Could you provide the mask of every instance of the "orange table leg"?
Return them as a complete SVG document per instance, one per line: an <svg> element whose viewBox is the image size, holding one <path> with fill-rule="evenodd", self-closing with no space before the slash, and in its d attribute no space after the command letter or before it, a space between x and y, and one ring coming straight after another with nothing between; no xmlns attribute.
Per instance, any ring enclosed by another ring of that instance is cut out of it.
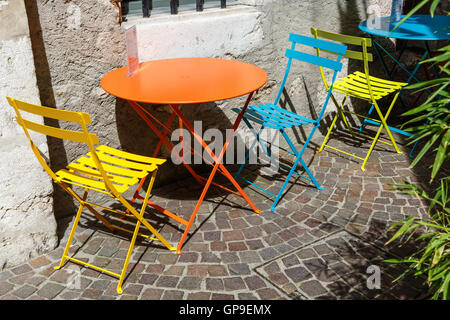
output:
<svg viewBox="0 0 450 320"><path fill-rule="evenodd" d="M198 201L191 216L184 232L177 247L177 252L179 255L190 228L194 221L200 207L218 169L220 167L225 175L256 213L261 213L261 210L257 209L254 204L239 185L221 162L231 139L238 127L252 97L253 93L250 93L242 110L235 121L233 126L233 130L226 140L218 157L215 156L206 143L194 130L194 129L181 112L178 107L178 105L171 105L172 109L183 122L186 127L202 145L203 147L214 160L215 164L211 173L209 176Z"/></svg>
<svg viewBox="0 0 450 320"><path fill-rule="evenodd" d="M141 109L140 105L133 101L128 101L130 104L141 117L157 135L160 139L170 150L171 152L173 149L173 145L167 140L166 136L161 133L155 126L152 122ZM185 163L183 159L177 154L183 164L186 168L193 176L199 183L203 185L203 181L200 179L198 175L192 168L189 164Z"/></svg>
<svg viewBox="0 0 450 320"><path fill-rule="evenodd" d="M197 134L192 126L184 116L181 112L176 105L172 106L172 107L175 112L183 121L186 127L202 145L214 161L218 166L215 170L219 169L226 178L233 184L240 194L247 202L252 208L255 212L259 213L261 212L253 203L245 193L229 172L221 162L224 154L228 145L242 118L243 114L238 116L233 126L233 130L226 140L221 152L222 156L218 158L215 155L200 135ZM246 104L243 109L244 113L250 99ZM216 186L223 187L219 185L212 182Z"/></svg>

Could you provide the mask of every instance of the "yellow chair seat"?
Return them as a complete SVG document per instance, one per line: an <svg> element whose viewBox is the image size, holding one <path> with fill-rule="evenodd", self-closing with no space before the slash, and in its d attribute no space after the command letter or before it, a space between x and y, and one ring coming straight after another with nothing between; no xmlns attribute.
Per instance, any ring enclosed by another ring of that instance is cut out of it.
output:
<svg viewBox="0 0 450 320"><path fill-rule="evenodd" d="M366 74L358 71L336 81L333 87L333 91L339 92L350 96L367 100L371 101L371 97L369 91L369 86L367 82ZM370 84L372 91L374 99L378 100L398 90L407 85L407 83L404 83L386 80L371 76L369 76Z"/></svg>
<svg viewBox="0 0 450 320"><path fill-rule="evenodd" d="M167 160L138 155L118 150L101 144L96 150L99 159L110 180L114 185L115 189L120 193L124 193L132 186L139 182L140 179L157 169L158 165L162 164ZM65 168L60 170L56 173L60 181L101 192L106 193L110 193L101 175L96 166L91 153L88 153L70 164Z"/></svg>

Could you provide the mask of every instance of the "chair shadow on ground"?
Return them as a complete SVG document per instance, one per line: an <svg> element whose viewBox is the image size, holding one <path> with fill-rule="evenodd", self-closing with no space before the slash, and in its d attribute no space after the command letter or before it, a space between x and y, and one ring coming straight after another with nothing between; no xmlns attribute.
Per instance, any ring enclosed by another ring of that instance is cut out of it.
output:
<svg viewBox="0 0 450 320"><path fill-rule="evenodd" d="M68 255L74 257L87 246L94 236L99 235L108 235L116 239L127 241L127 247L124 249L128 250L128 246L132 235L128 232L121 230L110 231L105 225L89 212L83 214L83 218L79 223L79 227L90 230L90 234L82 240L80 244L76 246L72 245L71 247L76 249ZM128 278L132 275L136 267L142 259L148 250L168 250L165 246L158 241L138 236L137 237L123 283L126 283ZM136 220L132 218L121 219L119 215L114 215L104 209L103 213L109 222L119 227L127 229L133 232L135 227ZM160 218L160 216L153 214L156 210L147 207L145 218L157 230L167 223L166 219ZM125 260L125 256L115 256L119 251L118 247L116 252L106 259L110 260L105 267L108 269L108 264L115 259ZM152 238L152 234L146 228L141 225L139 232ZM119 205L114 205L114 209L124 209ZM116 279L116 277L104 272L101 273ZM121 270L110 270L120 274ZM79 233L75 232L75 240ZM68 259L65 264L72 262ZM97 250L101 251L101 245ZM84 269L89 267L81 266ZM152 217L151 221L148 216ZM137 248L145 248L139 250Z"/></svg>

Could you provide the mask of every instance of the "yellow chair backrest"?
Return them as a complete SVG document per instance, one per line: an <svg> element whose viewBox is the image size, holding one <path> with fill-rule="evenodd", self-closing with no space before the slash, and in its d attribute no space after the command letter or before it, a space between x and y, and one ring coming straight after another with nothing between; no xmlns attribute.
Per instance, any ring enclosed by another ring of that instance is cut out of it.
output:
<svg viewBox="0 0 450 320"><path fill-rule="evenodd" d="M314 37L318 39L325 39L342 43L352 46L356 46L357 50L347 50L346 54L342 56L351 59L359 60L363 61L364 68L364 72L366 76L368 87L369 93L373 101L374 99L370 83L369 66L369 62L373 62L373 57L372 53L369 53L368 50L372 45L372 40L369 38L345 35L337 33L330 32L322 30L312 27L311 32ZM327 82L322 68L320 67L321 76L326 88L330 88ZM317 55L320 56L320 51L321 50L317 49Z"/></svg>
<svg viewBox="0 0 450 320"><path fill-rule="evenodd" d="M373 55L367 52L367 48L372 46L372 40L369 38L358 37L354 36L344 35L336 33L326 31L315 28L311 28L311 32L315 38L321 38L342 43L355 46L360 46L362 51L349 50L342 56L351 59L362 60L362 61L366 60L372 63L373 59Z"/></svg>
<svg viewBox="0 0 450 320"><path fill-rule="evenodd" d="M8 102L15 109L17 123L21 125L31 145L31 147L39 162L56 183L61 184L60 178L56 175L46 162L41 153L34 143L30 135L29 130L60 139L73 141L87 144L91 153L98 170L101 174L105 184L112 193L116 194L117 192L112 183L111 183L98 158L94 145L99 144L98 137L94 134L88 132L87 125L93 123L88 113L62 110L32 104L11 98L7 97ZM75 123L80 124L81 131L68 130L38 123L28 120L23 117L21 112L25 112L51 119ZM68 186L62 186L66 189Z"/></svg>

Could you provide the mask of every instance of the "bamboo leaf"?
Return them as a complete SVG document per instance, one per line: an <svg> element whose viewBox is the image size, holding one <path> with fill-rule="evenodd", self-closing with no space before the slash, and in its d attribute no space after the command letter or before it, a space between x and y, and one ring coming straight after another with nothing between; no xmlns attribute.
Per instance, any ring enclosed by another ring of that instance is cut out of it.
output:
<svg viewBox="0 0 450 320"><path fill-rule="evenodd" d="M445 92L446 87L450 84L450 81L448 81L438 90L434 91L427 99L424 103L425 104L429 103L430 102L435 99L437 95L442 94L440 93Z"/></svg>
<svg viewBox="0 0 450 320"><path fill-rule="evenodd" d="M435 275L429 280L431 281L435 281L445 276L447 272L450 272L449 265L450 267L450 260L447 261L447 262L441 265L436 268Z"/></svg>
<svg viewBox="0 0 450 320"><path fill-rule="evenodd" d="M431 211L436 204L441 205L442 207L443 203L438 200L441 196L441 201L442 199L443 192L442 187L442 180L441 183L441 187L437 189L437 193L436 191L435 195L430 203L429 207L429 211Z"/></svg>
<svg viewBox="0 0 450 320"><path fill-rule="evenodd" d="M401 114L403 116L407 116L416 114L424 111L436 105L436 101L435 101L428 104L423 104L419 106Z"/></svg>
<svg viewBox="0 0 450 320"><path fill-rule="evenodd" d="M423 263L434 251L435 249L441 245L446 241L445 236L444 238L440 238L438 237L430 240L429 244L428 244L424 253L422 257L419 261L419 263ZM446 235L450 236L450 233Z"/></svg>
<svg viewBox="0 0 450 320"><path fill-rule="evenodd" d="M397 264L404 263L413 263L417 262L417 258L416 260L411 260L410 258L398 259L393 258L391 259L387 259L383 261L385 262Z"/></svg>
<svg viewBox="0 0 450 320"><path fill-rule="evenodd" d="M405 241L406 243L409 242L412 237L416 234L418 226L419 228L420 226L419 224L415 224L409 228L407 232L412 231L410 230L414 230L415 231L411 232L407 239Z"/></svg>
<svg viewBox="0 0 450 320"><path fill-rule="evenodd" d="M419 221L416 223L423 225L423 226L427 226L432 227L438 229L447 233L450 233L450 228L446 227L443 226L435 223L431 223L423 221ZM450 237L450 234L449 235Z"/></svg>
<svg viewBox="0 0 450 320"><path fill-rule="evenodd" d="M442 285L443 293L443 298L444 300L448 300L449 298L449 292L450 276L450 272L449 272L446 277Z"/></svg>
<svg viewBox="0 0 450 320"><path fill-rule="evenodd" d="M432 266L434 266L439 262L441 258L445 248L445 243L443 246L439 247L440 248L436 250L434 255L433 258L432 262Z"/></svg>
<svg viewBox="0 0 450 320"><path fill-rule="evenodd" d="M410 168L414 167L422 158L425 154L438 139L441 136L438 134L436 134L432 136L426 143L418 154L413 161L410 166Z"/></svg>
<svg viewBox="0 0 450 320"><path fill-rule="evenodd" d="M431 233L427 233L423 234L416 238L416 241L419 241L433 236L437 233L439 232L429 232Z"/></svg>
<svg viewBox="0 0 450 320"><path fill-rule="evenodd" d="M406 267L406 270L395 279L392 282L394 283L400 280L401 279L412 270L415 266L415 265L413 262L411 265L410 263L410 267L409 265L407 269Z"/></svg>
<svg viewBox="0 0 450 320"><path fill-rule="evenodd" d="M440 3L440 0L434 0L430 6L430 13L431 17L434 17L434 13L438 4Z"/></svg>
<svg viewBox="0 0 450 320"><path fill-rule="evenodd" d="M431 177L432 181L436 176L437 173L441 167L444 161L447 157L446 158L447 153L446 152L450 138L450 130L447 130L443 138L442 139L437 151L432 169Z"/></svg>
<svg viewBox="0 0 450 320"><path fill-rule="evenodd" d="M394 234L390 240L386 242L386 245L393 242L396 239L405 233L408 229L410 225L414 222L415 218L416 217L408 217L402 227L400 227L398 231Z"/></svg>
<svg viewBox="0 0 450 320"><path fill-rule="evenodd" d="M441 62L446 61L447 61L450 55L450 53L446 52L442 54L436 56L423 61L421 63Z"/></svg>
<svg viewBox="0 0 450 320"><path fill-rule="evenodd" d="M434 85L444 83L449 80L446 78L439 78L437 79L436 79L425 81L420 82L412 84L409 85L404 88L409 90L413 89L422 88L422 87L430 85Z"/></svg>
<svg viewBox="0 0 450 320"><path fill-rule="evenodd" d="M405 218L391 225L388 229L389 230L395 228L401 224L402 224L408 220L410 219L410 217L406 217L408 218Z"/></svg>

